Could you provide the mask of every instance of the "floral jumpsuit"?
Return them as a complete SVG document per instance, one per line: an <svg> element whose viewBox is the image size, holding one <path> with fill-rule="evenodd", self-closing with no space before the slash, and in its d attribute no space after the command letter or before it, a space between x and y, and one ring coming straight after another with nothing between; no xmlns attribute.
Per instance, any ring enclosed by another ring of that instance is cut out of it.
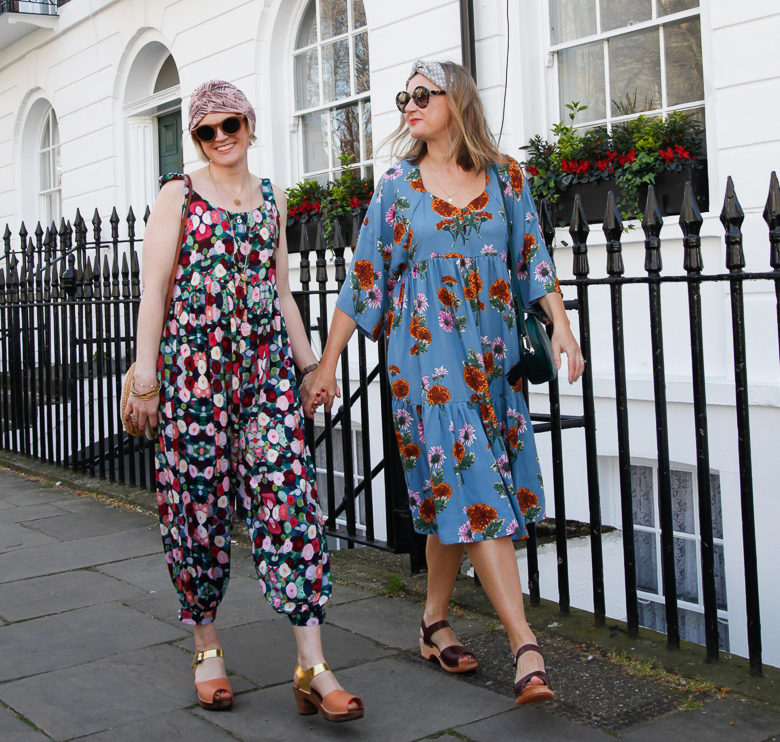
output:
<svg viewBox="0 0 780 742"><path fill-rule="evenodd" d="M166 561L181 604L179 619L186 624L205 624L213 621L229 580L231 519L238 495L249 528L259 583L266 598L278 612L287 614L294 625L320 624L331 589L328 557L312 462L304 441L294 366L276 287L275 249L279 238L279 217L270 181L262 179L263 206L250 212L234 213L217 209L193 191L170 309L163 331L158 362L162 384L156 470L158 508ZM184 178L173 173L161 181Z"/></svg>

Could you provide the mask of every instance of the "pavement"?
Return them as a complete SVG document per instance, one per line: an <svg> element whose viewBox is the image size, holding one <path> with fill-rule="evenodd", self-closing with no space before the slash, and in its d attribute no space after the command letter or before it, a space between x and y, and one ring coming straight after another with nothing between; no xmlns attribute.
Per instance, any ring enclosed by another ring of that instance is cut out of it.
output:
<svg viewBox="0 0 780 742"><path fill-rule="evenodd" d="M452 676L421 660L416 649L424 578L409 578L407 558L362 548L333 553L334 592L323 633L326 656L344 686L365 698L366 718L347 724L330 724L318 716L298 716L291 688L295 651L290 622L274 613L260 595L249 550L239 543L233 550L233 576L218 619L229 674L237 697L232 712L206 712L197 705L191 675L192 632L176 620L177 601L164 564L156 518L139 503L143 495L122 499L89 494L54 484L58 469L37 479L0 469L0 741L86 740L108 742L300 740L312 736L325 740L496 742L506 740L624 740L632 742L669 738L739 742L780 740L780 700L774 695L774 676L761 681L774 705L753 700L710 681L687 679L653 664L556 630L569 619L552 620L552 614L528 613L545 650L557 701L517 708L511 694L512 674L506 640L489 608L464 596L478 591L471 580L459 579L452 622L455 629L480 656L480 670L469 676Z"/></svg>

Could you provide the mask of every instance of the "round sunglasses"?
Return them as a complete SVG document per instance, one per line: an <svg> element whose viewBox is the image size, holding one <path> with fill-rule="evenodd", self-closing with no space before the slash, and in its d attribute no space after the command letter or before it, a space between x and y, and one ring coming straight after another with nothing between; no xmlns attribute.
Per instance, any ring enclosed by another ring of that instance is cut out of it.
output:
<svg viewBox="0 0 780 742"><path fill-rule="evenodd" d="M244 116L229 116L217 124L213 125L202 125L195 128L193 132L198 139L202 142L210 142L215 138L218 128L226 135L232 135L238 132L242 125Z"/></svg>
<svg viewBox="0 0 780 742"><path fill-rule="evenodd" d="M404 90L399 92L396 96L395 102L397 107L401 113L405 113L406 108L410 100L413 100L415 104L418 108L423 108L427 107L431 95L446 95L446 91L440 90L430 90L423 86L416 86L411 94Z"/></svg>

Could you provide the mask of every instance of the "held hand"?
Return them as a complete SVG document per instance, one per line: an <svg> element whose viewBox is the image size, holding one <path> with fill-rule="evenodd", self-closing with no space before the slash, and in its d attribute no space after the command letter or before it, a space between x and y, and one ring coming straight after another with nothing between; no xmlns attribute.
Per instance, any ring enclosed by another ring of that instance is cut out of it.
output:
<svg viewBox="0 0 780 742"><path fill-rule="evenodd" d="M582 352L567 323L567 326L562 326L556 325L552 336L551 342L553 353L554 366L559 370L561 363L561 352L566 353L568 362L568 381L571 384L578 380L583 374L585 366L585 361Z"/></svg>
<svg viewBox="0 0 780 742"><path fill-rule="evenodd" d="M324 404L326 412L330 411L336 397L341 397L341 392L336 382L335 375L328 373L321 367L306 375L301 385L301 391L303 403L304 413L309 418L313 417L315 410L320 404Z"/></svg>

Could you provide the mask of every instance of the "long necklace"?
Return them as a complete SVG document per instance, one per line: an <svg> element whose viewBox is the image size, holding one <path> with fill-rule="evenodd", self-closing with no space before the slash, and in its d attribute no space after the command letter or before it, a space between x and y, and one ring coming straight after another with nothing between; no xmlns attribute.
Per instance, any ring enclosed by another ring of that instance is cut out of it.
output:
<svg viewBox="0 0 780 742"><path fill-rule="evenodd" d="M242 194L246 186L246 180L244 179L241 184L240 189L238 190L233 198L233 203L235 206L240 207L242 203L241 199L239 198ZM208 167L209 178L211 181L215 191L219 194L221 187L218 187L213 177L211 167L211 163L209 160ZM251 180L251 174L250 177Z"/></svg>
<svg viewBox="0 0 780 742"><path fill-rule="evenodd" d="M231 230L230 235L232 239L234 248L234 262L239 263L236 259L240 250L236 229L232 218L230 212L226 211L227 219ZM248 245L248 240L242 240L241 246L247 245L243 266L241 269L240 280L245 290L246 288L249 256L251 251L251 246Z"/></svg>

